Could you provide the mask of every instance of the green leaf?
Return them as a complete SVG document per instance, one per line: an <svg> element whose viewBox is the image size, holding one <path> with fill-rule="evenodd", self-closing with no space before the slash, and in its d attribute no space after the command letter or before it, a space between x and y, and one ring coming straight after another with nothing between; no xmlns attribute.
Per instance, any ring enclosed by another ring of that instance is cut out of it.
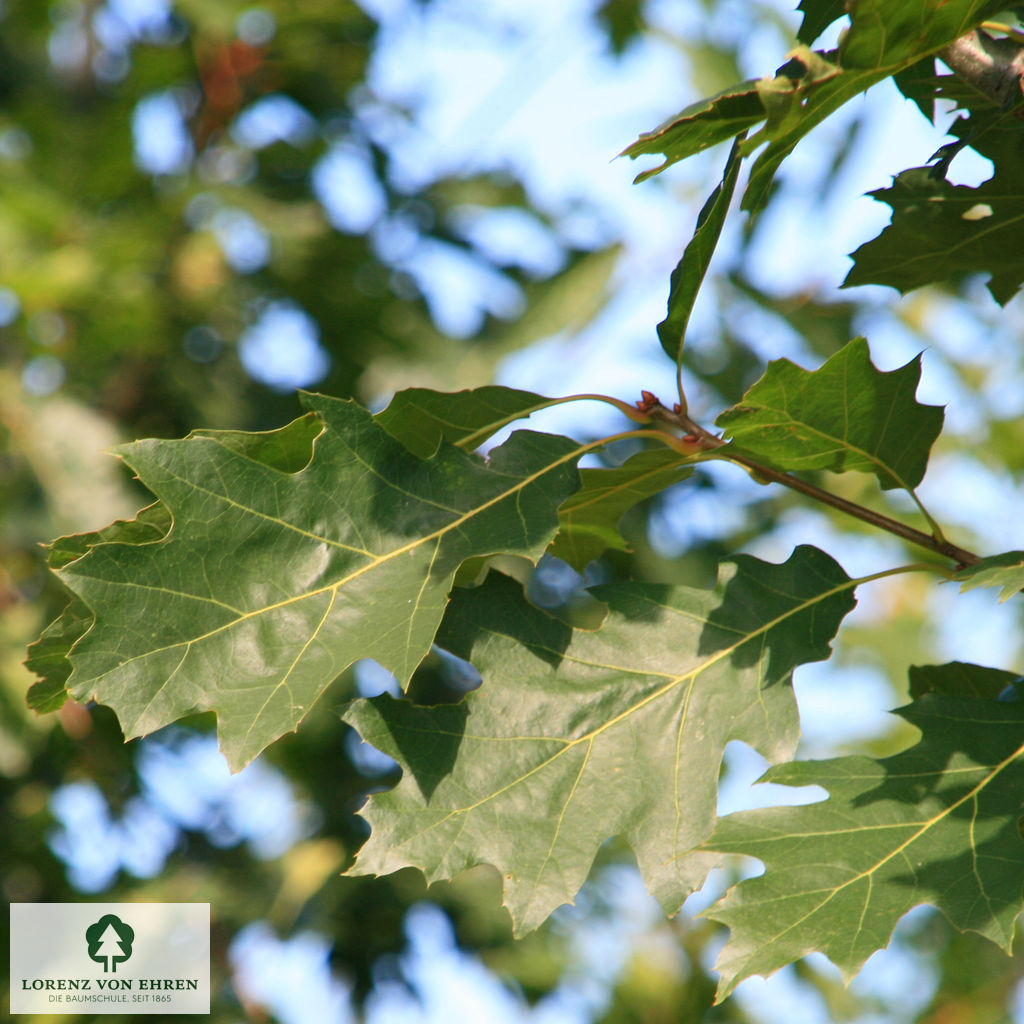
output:
<svg viewBox="0 0 1024 1024"><path fill-rule="evenodd" d="M1005 601L1024 589L1024 551L1011 551L981 559L980 563L963 568L953 578L961 583L961 592L983 587L1001 587L1000 601Z"/></svg>
<svg viewBox="0 0 1024 1024"><path fill-rule="evenodd" d="M170 514L164 506L158 502L143 509L131 520L119 520L99 530L57 538L47 548L47 558L49 567L54 570L60 569L83 555L93 547L105 543L144 544L159 541L168 533L172 522Z"/></svg>
<svg viewBox="0 0 1024 1024"><path fill-rule="evenodd" d="M735 188L742 159L740 152L741 135L734 142L725 166L722 179L711 194L698 215L695 231L671 277L667 318L657 325L658 335L664 350L677 365L681 362L687 326L693 306L717 245Z"/></svg>
<svg viewBox="0 0 1024 1024"><path fill-rule="evenodd" d="M851 25L840 46L840 60L843 67L872 68L894 65L905 66L957 39L982 21L1005 9L1005 0L901 0L900 4L887 0L849 0Z"/></svg>
<svg viewBox="0 0 1024 1024"><path fill-rule="evenodd" d="M127 737L145 734L196 710L217 710L222 748L234 768L240 767L281 734L295 727L326 687L354 660L371 656L405 682L430 648L457 568L468 557L502 552L538 558L556 531L558 506L579 485L574 463L589 448L565 438L522 431L491 453L488 462L446 445L430 461L415 458L356 404L307 393L301 399L318 416L319 434L306 467L289 473L256 457L269 449L291 466L308 450L309 426L290 425L271 437L207 432L178 441L148 440L122 447L119 453L175 519L173 529L155 544L103 543L58 570L59 577L95 615L95 623L71 650L70 692L79 700L95 699L115 709Z"/></svg>
<svg viewBox="0 0 1024 1024"><path fill-rule="evenodd" d="M809 131L836 110L878 82L895 75L938 51L1005 6L998 0L901 0L900 4L885 0L851 0L847 5L852 23L841 38L838 54L839 75L816 74L804 101L802 96L791 98L785 119L771 125L748 142L748 150L764 141L770 142L753 167L741 207L755 214L766 204L777 169Z"/></svg>
<svg viewBox="0 0 1024 1024"><path fill-rule="evenodd" d="M741 208L754 216L767 204L776 173L783 162L807 133L851 99L888 76L888 72L873 70L844 71L837 65L804 47L790 54L791 59L787 67L792 66L795 74L805 61L815 69L793 83L793 88L767 88L770 80L766 80L761 96L766 102L766 123L764 128L749 139L744 146L745 155L768 143L753 165L741 203Z"/></svg>
<svg viewBox="0 0 1024 1024"><path fill-rule="evenodd" d="M748 150L762 141L770 143L754 164L741 207L756 214L767 202L774 177L782 162L813 127L871 86L901 72L938 51L1005 6L1002 0L893 0L850 0L848 4L851 24L841 37L837 59L842 73L831 76L812 71L812 87L800 91L807 94L791 98L786 118L773 127L771 123L748 143Z"/></svg>
<svg viewBox="0 0 1024 1024"><path fill-rule="evenodd" d="M910 0L896 5L887 0L858 0L849 4L851 24L843 36L838 53L823 54L802 46L789 53L789 61L773 76L744 82L712 98L692 105L654 131L643 135L622 153L633 158L646 153L663 153L665 162L638 175L638 182L689 156L765 121L765 127L743 145L745 155L768 143L754 165L740 206L755 215L767 202L774 177L781 163L812 128L863 91L934 53L1003 7L999 0ZM828 5L814 7L814 20L801 28L801 37L829 16Z"/></svg>
<svg viewBox="0 0 1024 1024"><path fill-rule="evenodd" d="M690 475L689 459L668 447L636 453L619 468L580 470L581 488L565 501L559 510L560 529L548 551L581 571L608 549L629 550L618 529L618 524L625 512L639 502L655 495Z"/></svg>
<svg viewBox="0 0 1024 1024"><path fill-rule="evenodd" d="M643 0L602 0L594 13L594 17L607 33L612 52L620 56L628 47L631 42L644 31Z"/></svg>
<svg viewBox="0 0 1024 1024"><path fill-rule="evenodd" d="M342 715L364 739L400 762L404 774L396 789L373 795L363 813L372 829L351 873L383 874L414 865L435 881L478 863L494 864L504 877L504 898L519 934L536 927L559 905L574 899L603 840L618 834L631 844L648 887L669 913L701 882L713 859L692 850L712 829L722 750L731 739L743 739L773 762L789 756L798 736L790 679L796 665L825 658L841 619L854 606L853 582L827 554L802 546L781 566L742 556L722 565L715 591L630 583L592 588L595 596L610 607L605 625L595 633L575 630L524 602L520 586L493 574L482 588L456 593L437 642L479 667L484 684L459 704L424 708L388 696L353 702Z"/></svg>
<svg viewBox="0 0 1024 1024"><path fill-rule="evenodd" d="M849 979L873 952L886 946L899 917L923 901L938 906L956 928L978 932L1009 950L1022 904L1021 794L1024 790L1024 705L930 695L896 712L923 732L919 745L883 761L853 756L818 762L796 762L769 769L763 780L793 786L821 785L831 793L827 801L810 805L743 812L720 819L706 849L754 856L766 864L764 875L741 883L707 914L730 927L732 933L716 965L722 976L717 998L724 999L741 979L756 974L766 975L815 950L825 953Z"/></svg>
<svg viewBox="0 0 1024 1024"><path fill-rule="evenodd" d="M810 45L835 21L847 13L845 0L801 0L796 9L802 12L802 21L797 33L797 38L800 42Z"/></svg>
<svg viewBox="0 0 1024 1024"><path fill-rule="evenodd" d="M427 459L435 454L444 439L471 452L507 425L557 402L529 392L498 386L486 386L454 393L444 393L422 388L412 388L396 393L388 407L374 417L376 422L414 454Z"/></svg>
<svg viewBox="0 0 1024 1024"><path fill-rule="evenodd" d="M262 432L195 430L190 436L196 438L209 438L246 459L289 474L297 473L307 465L312 457L314 444L323 429L320 419L315 413L311 412L276 430Z"/></svg>
<svg viewBox="0 0 1024 1024"><path fill-rule="evenodd" d="M803 46L790 52L788 61L772 76L746 81L712 98L692 105L628 147L621 154L633 158L650 153L664 154L665 162L636 176L637 183L666 169L671 164L742 133L764 120L765 127L742 145L742 154L750 154L767 141L769 145L756 161L741 204L742 208L756 213L766 202L771 183L782 161L808 131L850 99L892 73L893 68L845 71L832 60Z"/></svg>
<svg viewBox="0 0 1024 1024"><path fill-rule="evenodd" d="M960 698L964 697L991 700L997 699L1018 677L1013 672L967 663L953 662L941 665L915 666L909 667L910 695L914 700L928 693Z"/></svg>
<svg viewBox="0 0 1024 1024"><path fill-rule="evenodd" d="M665 157L662 164L639 173L633 183L639 183L661 172L672 164L726 140L734 138L763 119L765 114L755 80L749 80L727 89L713 97L692 104L651 132L641 134L638 139L619 154L634 159L645 154L659 154Z"/></svg>
<svg viewBox="0 0 1024 1024"><path fill-rule="evenodd" d="M709 99L692 104L651 132L643 134L620 154L634 159L645 154L662 154L665 158L663 163L640 173L633 181L638 183L664 170L672 164L728 139L737 137L765 119L773 132L787 122L787 115L801 108L808 96L817 86L840 73L840 68L805 47L800 47L790 53L788 62L772 76L743 82ZM765 141L767 128L741 146L743 155L750 152Z"/></svg>
<svg viewBox="0 0 1024 1024"><path fill-rule="evenodd" d="M56 620L47 627L36 641L29 646L25 666L40 678L27 689L26 700L28 707L40 713L46 713L58 710L70 696L66 684L71 671L68 655L72 646L86 632L94 618L82 601L73 600Z"/></svg>
<svg viewBox="0 0 1024 1024"><path fill-rule="evenodd" d="M957 141L942 147L932 158L933 166L906 169L895 178L891 188L876 190L869 195L893 208L891 223L876 237L852 253L854 263L843 286L870 283L884 284L905 292L930 283L946 281L964 273L990 273L988 288L998 303L1006 304L1024 283L1024 259L1019 242L1024 217L1024 125L1019 90L1016 103L1007 107L997 103L956 76L936 74L933 67L921 67L918 81L905 83L921 105L921 95L931 88L934 97L950 101L969 113L956 120L948 131ZM967 145L992 162L993 176L977 187L952 184L944 178L951 158Z"/></svg>
<svg viewBox="0 0 1024 1024"><path fill-rule="evenodd" d="M87 606L73 594L62 614L44 630L39 639L29 646L25 666L41 678L29 687L26 698L28 706L41 714L59 709L70 696L66 684L71 672L71 665L68 656L71 649L93 623L93 615ZM59 538L47 547L48 566L56 571L85 554L92 547L102 543L143 544L161 540L172 525L170 515L159 502L140 511L134 520L127 521L119 520L100 530Z"/></svg>
<svg viewBox="0 0 1024 1024"><path fill-rule="evenodd" d="M1024 226L1024 175L1018 163L1016 175L1003 173L1002 168L1009 166L1005 161L997 165L997 173L977 188L951 184L931 167L912 168L897 175L892 187L873 191L869 195L893 207L892 221L878 236L851 253L854 264L843 283L843 287L874 283L887 285L904 293L931 283L946 281L960 274L989 272L988 288L995 300L1004 306L1024 284L1024 247L1019 244Z"/></svg>
<svg viewBox="0 0 1024 1024"><path fill-rule="evenodd" d="M901 488L912 490L923 478L932 444L942 429L943 408L919 404L914 397L920 376L920 356L895 371L881 372L872 365L866 340L857 337L815 371L808 371L783 358L770 362L763 378L751 387L740 404L722 413L715 422L739 445L781 470L857 471L874 473L883 489Z"/></svg>
<svg viewBox="0 0 1024 1024"><path fill-rule="evenodd" d="M893 82L904 96L913 102L929 122L933 121L935 102L938 93L940 78L935 74L935 56L929 56L905 68L893 76ZM953 76L945 76L946 80Z"/></svg>

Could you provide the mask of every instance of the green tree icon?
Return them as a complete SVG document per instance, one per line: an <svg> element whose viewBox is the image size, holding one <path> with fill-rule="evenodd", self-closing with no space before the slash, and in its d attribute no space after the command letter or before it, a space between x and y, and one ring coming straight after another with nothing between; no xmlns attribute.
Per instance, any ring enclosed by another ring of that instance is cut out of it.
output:
<svg viewBox="0 0 1024 1024"><path fill-rule="evenodd" d="M130 958L132 951L132 943L134 939L134 930L115 915L107 914L86 929L85 935L88 945L88 952L91 959L104 964L104 972L116 972L117 964Z"/></svg>

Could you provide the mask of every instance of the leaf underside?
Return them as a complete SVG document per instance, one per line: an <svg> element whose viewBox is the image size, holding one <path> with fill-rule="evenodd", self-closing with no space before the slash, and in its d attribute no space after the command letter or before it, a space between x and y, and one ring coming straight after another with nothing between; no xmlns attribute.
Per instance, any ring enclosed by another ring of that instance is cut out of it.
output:
<svg viewBox="0 0 1024 1024"><path fill-rule="evenodd" d="M458 705L420 707L388 696L353 702L342 715L365 740L399 761L404 775L395 790L373 795L363 813L372 831L351 872L380 875L415 865L433 882L482 862L496 866L504 878L504 897L518 934L537 927L558 906L574 899L603 840L618 834L632 845L647 886L669 913L702 881L715 858L693 850L712 829L722 750L731 739L742 739L774 762L792 755L798 724L789 679L797 664L825 658L841 619L854 606L853 583L833 560L815 548L801 547L781 566L742 556L720 566L720 584L712 591L644 584L606 585L591 590L610 610L598 632L575 630L525 602L519 585L492 572L480 588L456 592L437 640L440 646L476 664L484 684Z"/></svg>

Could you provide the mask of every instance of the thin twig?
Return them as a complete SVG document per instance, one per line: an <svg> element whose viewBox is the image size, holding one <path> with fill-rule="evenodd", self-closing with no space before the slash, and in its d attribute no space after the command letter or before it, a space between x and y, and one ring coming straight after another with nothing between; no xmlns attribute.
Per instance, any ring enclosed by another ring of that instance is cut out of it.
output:
<svg viewBox="0 0 1024 1024"><path fill-rule="evenodd" d="M723 458L745 466L765 478L791 488L811 498L895 535L909 542L952 559L961 566L976 564L981 561L979 556L945 540L941 540L882 514L822 489L792 474L775 470L736 452L728 452L729 445L722 445L727 450L722 453Z"/></svg>
<svg viewBox="0 0 1024 1024"><path fill-rule="evenodd" d="M904 540L953 560L961 567L980 563L981 557L946 540L925 533L878 512L827 491L792 474L774 469L739 451L695 422L679 407L669 410L654 399L654 404L645 396L645 411L650 417L673 425L685 431L685 441L698 444L703 450L716 453L717 457L739 464L752 471L760 478L781 484L804 495L897 536Z"/></svg>

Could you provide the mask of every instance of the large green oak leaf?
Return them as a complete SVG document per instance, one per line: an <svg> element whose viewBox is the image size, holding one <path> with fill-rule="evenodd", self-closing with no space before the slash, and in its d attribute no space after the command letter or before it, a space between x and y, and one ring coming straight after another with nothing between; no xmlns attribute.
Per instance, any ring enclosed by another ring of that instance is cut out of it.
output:
<svg viewBox="0 0 1024 1024"><path fill-rule="evenodd" d="M881 761L858 756L815 762L797 762L770 768L763 780L793 786L822 785L830 798L817 804L742 812L721 818L706 846L709 850L750 855L765 863L765 874L738 884L706 915L729 926L731 936L716 965L722 976L717 998L724 999L743 978L756 974L767 975L815 950L826 954L849 979L873 952L886 946L899 917L922 902L937 905L956 928L978 932L1009 950L1022 904L1024 845L1020 826L1024 788L1024 703L950 697L930 692L898 713L923 732L915 747ZM977 688L990 687L987 676Z"/></svg>
<svg viewBox="0 0 1024 1024"><path fill-rule="evenodd" d="M99 543L56 573L95 620L71 649L67 690L78 700L95 700L113 707L128 738L145 734L196 710L217 711L221 746L232 766L238 769L284 732L294 729L326 687L356 659L372 656L405 683L432 645L455 572L467 558L504 552L537 559L557 531L557 507L579 486L575 462L589 448L563 437L520 431L484 460L446 444L429 460L419 459L382 429L358 404L311 394L302 399L313 414L270 434L200 432L180 441L146 440L117 450L174 520L167 535L153 543Z"/></svg>
<svg viewBox="0 0 1024 1024"><path fill-rule="evenodd" d="M808 371L784 358L770 362L763 377L751 387L740 404L720 414L716 422L741 448L785 471L812 470L873 472L883 489L901 488L911 491L923 478L932 444L942 430L943 408L917 403L915 394L920 377L920 357L891 372L880 371L872 364L866 340L857 337L815 371Z"/></svg>
<svg viewBox="0 0 1024 1024"><path fill-rule="evenodd" d="M601 843L615 834L630 842L649 890L670 913L701 883L714 858L693 850L712 830L722 753L729 740L743 740L775 763L791 755L799 732L790 680L800 663L825 659L841 619L854 606L854 582L830 557L814 548L801 547L779 566L744 555L722 565L715 590L633 583L598 586L592 591L610 610L598 631L575 630L527 603L518 584L492 573L480 588L457 592L438 638L439 645L477 665L484 682L459 704L425 707L387 696L350 703L343 716L365 740L397 760L404 774L396 789L371 796L363 813L372 831L352 870L356 874L385 874L413 865L437 881L478 863L493 864L503 876L504 896L518 934L537 927L557 906L575 899Z"/></svg>

